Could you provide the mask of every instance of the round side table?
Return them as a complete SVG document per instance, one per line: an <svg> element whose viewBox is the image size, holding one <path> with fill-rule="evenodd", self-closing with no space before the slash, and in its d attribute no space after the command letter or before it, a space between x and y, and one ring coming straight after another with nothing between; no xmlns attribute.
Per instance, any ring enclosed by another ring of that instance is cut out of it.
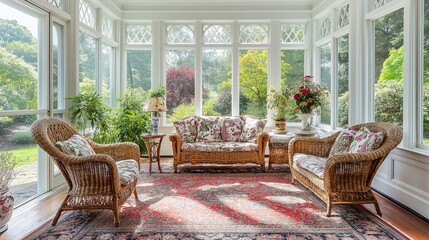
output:
<svg viewBox="0 0 429 240"><path fill-rule="evenodd" d="M149 162L149 172L151 175L152 167L152 162L157 162L159 171L161 174L162 172L160 165L160 153L161 145L163 138L166 134L161 133L159 134L141 134L141 137L144 141L148 152Z"/></svg>

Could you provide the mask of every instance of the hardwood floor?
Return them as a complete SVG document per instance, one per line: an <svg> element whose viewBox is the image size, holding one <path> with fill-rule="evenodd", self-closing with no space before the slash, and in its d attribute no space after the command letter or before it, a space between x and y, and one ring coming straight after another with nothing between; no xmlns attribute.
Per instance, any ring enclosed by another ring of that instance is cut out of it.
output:
<svg viewBox="0 0 429 240"><path fill-rule="evenodd" d="M0 240L12 240L21 239L33 230L40 226L54 216L65 195L65 189L63 188L50 193L48 197L40 197L28 204L15 210L12 218L9 224L9 229L0 235ZM382 219L389 223L413 239L420 240L425 240L429 239L429 222L422 219L379 194L376 194L383 215ZM375 214L377 213L372 205L365 205L362 207Z"/></svg>

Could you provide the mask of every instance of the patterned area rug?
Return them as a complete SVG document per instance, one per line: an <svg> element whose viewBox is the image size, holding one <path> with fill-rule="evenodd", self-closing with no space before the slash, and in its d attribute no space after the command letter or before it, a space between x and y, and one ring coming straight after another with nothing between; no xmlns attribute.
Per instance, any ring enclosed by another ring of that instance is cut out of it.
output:
<svg viewBox="0 0 429 240"><path fill-rule="evenodd" d="M139 202L132 195L120 210L120 227L114 227L112 211L105 210L89 211L73 211L63 213L57 226L52 227L49 221L25 238L27 239L407 239L405 236L362 208L348 205L334 205L332 217L325 217L326 205L299 184L291 185L290 180L290 173L193 173L183 172L178 174L166 173L158 173L157 167L154 174L142 173L138 184Z"/></svg>

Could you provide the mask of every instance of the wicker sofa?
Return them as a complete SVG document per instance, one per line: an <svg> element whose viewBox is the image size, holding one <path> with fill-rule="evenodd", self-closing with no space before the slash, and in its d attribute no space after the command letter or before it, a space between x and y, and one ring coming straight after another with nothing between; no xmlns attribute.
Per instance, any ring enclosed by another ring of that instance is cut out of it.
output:
<svg viewBox="0 0 429 240"><path fill-rule="evenodd" d="M174 161L174 172L177 172L178 165L187 163L196 164L244 164L249 163L258 164L265 172L265 163L264 154L269 138L269 134L263 131L266 121L241 116L235 117L204 117L190 116L178 121L174 122L176 132L168 138L172 141L172 146Z"/></svg>
<svg viewBox="0 0 429 240"><path fill-rule="evenodd" d="M346 128L342 131L325 138L293 138L289 144L289 162L291 169L293 183L297 180L303 185L314 193L327 204L327 216L330 216L331 210L333 204L374 204L377 212L381 217L381 212L377 201L371 189L371 183L378 169L391 150L392 150L402 141L402 128L390 123L369 123L361 124Z"/></svg>

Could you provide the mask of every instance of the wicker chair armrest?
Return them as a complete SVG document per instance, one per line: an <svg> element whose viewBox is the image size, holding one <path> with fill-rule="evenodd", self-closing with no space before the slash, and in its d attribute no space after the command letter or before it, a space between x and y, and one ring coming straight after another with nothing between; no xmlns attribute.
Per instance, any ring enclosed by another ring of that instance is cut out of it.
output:
<svg viewBox="0 0 429 240"><path fill-rule="evenodd" d="M140 150L139 146L135 143L131 142L126 142L107 144L99 144L92 141L88 140L91 146L97 154L106 154L110 156L116 161L122 160L133 159L139 163L140 157Z"/></svg>
<svg viewBox="0 0 429 240"><path fill-rule="evenodd" d="M329 136L324 138L306 137L293 138L289 143L288 149L289 161L291 167L293 163L293 155L296 153L301 153L323 157L328 157L330 151L334 143L338 133Z"/></svg>
<svg viewBox="0 0 429 240"><path fill-rule="evenodd" d="M180 134L175 133L177 134L170 135L169 138L169 139L172 143L173 156L176 161L179 159L180 159L181 148L182 144L182 139L180 135Z"/></svg>
<svg viewBox="0 0 429 240"><path fill-rule="evenodd" d="M115 192L117 194L120 192L121 186L118 170L115 161L111 156L104 154L94 154L96 155L80 156L73 156L65 155L63 160L65 173L70 179L70 191L75 194L101 194L107 191Z"/></svg>
<svg viewBox="0 0 429 240"><path fill-rule="evenodd" d="M261 158L263 158L265 154L265 150L269 141L270 137L268 133L266 132L262 132L258 134L257 139L258 149L260 157Z"/></svg>
<svg viewBox="0 0 429 240"><path fill-rule="evenodd" d="M372 180L376 173L378 167L377 165L382 162L387 155L383 150L378 150L365 153L347 153L335 155L329 158L326 164L324 174L325 188L327 191L331 191L335 189L339 190L352 192L355 191L362 191L369 190Z"/></svg>

